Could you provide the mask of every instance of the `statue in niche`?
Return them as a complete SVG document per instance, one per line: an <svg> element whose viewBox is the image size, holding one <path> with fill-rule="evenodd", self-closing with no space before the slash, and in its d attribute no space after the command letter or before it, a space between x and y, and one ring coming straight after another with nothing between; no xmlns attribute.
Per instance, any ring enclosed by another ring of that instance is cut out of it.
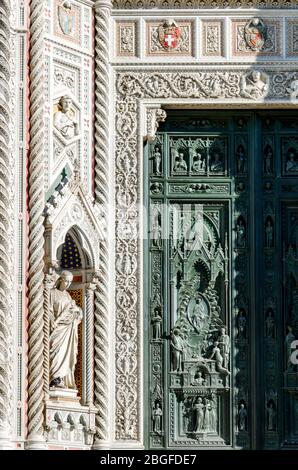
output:
<svg viewBox="0 0 298 470"><path fill-rule="evenodd" d="M211 359L215 358L217 371L224 374L225 375L229 375L230 373L224 366L223 368L224 359L222 355L221 354L221 350L220 350L218 341L215 341L210 359Z"/></svg>
<svg viewBox="0 0 298 470"><path fill-rule="evenodd" d="M267 146L264 157L264 170L265 174L272 174L273 154L271 146Z"/></svg>
<svg viewBox="0 0 298 470"><path fill-rule="evenodd" d="M159 147L155 147L155 150L153 154L154 168L153 170L155 174L159 175L161 172L161 164L162 156Z"/></svg>
<svg viewBox="0 0 298 470"><path fill-rule="evenodd" d="M54 115L54 125L55 127L65 139L70 139L79 134L79 126L77 122L73 119L71 110L72 104L72 99L67 95L63 95L60 99L58 103L58 111Z"/></svg>
<svg viewBox="0 0 298 470"><path fill-rule="evenodd" d="M274 403L271 399L269 403L267 403L266 411L267 417L267 426L266 426L268 431L274 431L276 428L276 411Z"/></svg>
<svg viewBox="0 0 298 470"><path fill-rule="evenodd" d="M223 358L223 367L228 370L229 364L230 344L230 339L228 335L227 336L225 327L221 327L220 329L220 333L217 341L218 341L219 348Z"/></svg>
<svg viewBox="0 0 298 470"><path fill-rule="evenodd" d="M205 171L206 165L205 159L203 159L201 154L199 153L197 153L194 157L194 159L192 167L192 171L198 172L203 171Z"/></svg>
<svg viewBox="0 0 298 470"><path fill-rule="evenodd" d="M215 395L214 394L211 398L210 402L209 402L211 406L210 421L210 431L216 432L217 428L217 400Z"/></svg>
<svg viewBox="0 0 298 470"><path fill-rule="evenodd" d="M161 337L161 328L162 320L160 312L158 308L154 308L154 313L152 317L151 322L153 326L153 339L160 339Z"/></svg>
<svg viewBox="0 0 298 470"><path fill-rule="evenodd" d="M243 145L239 145L237 149L236 156L237 166L237 170L239 174L241 174L245 173L246 167L246 157L245 150Z"/></svg>
<svg viewBox="0 0 298 470"><path fill-rule="evenodd" d="M191 408L191 401L188 397L188 400L184 402L183 409L183 429L185 433L189 432L190 425L191 411L190 406Z"/></svg>
<svg viewBox="0 0 298 470"><path fill-rule="evenodd" d="M200 386L204 386L206 383L206 382L203 376L201 371L198 371L192 383L192 385Z"/></svg>
<svg viewBox="0 0 298 470"><path fill-rule="evenodd" d="M188 168L187 165L186 161L184 159L184 154L181 152L176 160L173 171L176 172L183 171L187 171Z"/></svg>
<svg viewBox="0 0 298 470"><path fill-rule="evenodd" d="M296 152L292 149L291 148L288 152L286 166L286 171L289 172L297 172L298 170L298 165L296 156Z"/></svg>
<svg viewBox="0 0 298 470"><path fill-rule="evenodd" d="M224 165L220 154L217 150L215 151L214 151L211 162L210 169L213 172L219 172L223 171L224 167Z"/></svg>
<svg viewBox="0 0 298 470"><path fill-rule="evenodd" d="M238 221L236 228L237 240L237 247L240 248L245 248L246 244L246 232L244 224L242 219L241 217Z"/></svg>
<svg viewBox="0 0 298 470"><path fill-rule="evenodd" d="M273 246L273 227L272 222L270 218L268 218L265 229L265 247L270 248L274 247Z"/></svg>
<svg viewBox="0 0 298 470"><path fill-rule="evenodd" d="M205 406L203 402L202 397L198 397L194 405L194 409L196 417L195 424L195 431L193 431L197 433L200 432L204 429L204 416Z"/></svg>
<svg viewBox="0 0 298 470"><path fill-rule="evenodd" d="M158 218L156 218L155 222L152 228L152 245L157 248L160 248L161 246L161 238L162 232L160 224L158 220Z"/></svg>
<svg viewBox="0 0 298 470"><path fill-rule="evenodd" d="M204 425L204 429L208 431L211 431L212 429L211 423L212 419L212 407L209 399L205 398L205 408Z"/></svg>
<svg viewBox="0 0 298 470"><path fill-rule="evenodd" d="M296 339L292 331L293 331L293 329L289 324L287 327L287 332L288 330L285 340L285 349L286 353L287 369L288 371L292 371L293 369L293 365L291 361L292 348L291 347L292 342Z"/></svg>
<svg viewBox="0 0 298 470"><path fill-rule="evenodd" d="M245 313L244 309L240 309L238 317L238 338L245 339L246 337L246 326L247 322Z"/></svg>
<svg viewBox="0 0 298 470"><path fill-rule="evenodd" d="M238 430L241 431L246 431L247 429L247 411L244 403L241 403L238 412Z"/></svg>
<svg viewBox="0 0 298 470"><path fill-rule="evenodd" d="M78 326L83 317L82 310L75 302L67 291L71 284L73 277L72 273L68 271L62 271L54 287L50 292L49 308L51 333L50 334L50 387L56 387L76 389L74 374L78 351Z"/></svg>
<svg viewBox="0 0 298 470"><path fill-rule="evenodd" d="M159 432L161 431L161 424L162 414L162 410L159 403L157 402L154 409L153 410L153 431L158 433Z"/></svg>
<svg viewBox="0 0 298 470"><path fill-rule="evenodd" d="M269 89L269 77L265 73L255 70L246 75L242 80L242 94L246 97L252 99L259 99L264 98Z"/></svg>
<svg viewBox="0 0 298 470"><path fill-rule="evenodd" d="M194 304L194 305L191 311L190 309L189 315L190 321L195 330L199 332L202 331L206 330L207 326L208 316L208 308L204 300L200 297L199 297Z"/></svg>
<svg viewBox="0 0 298 470"><path fill-rule="evenodd" d="M174 371L178 372L182 370L182 358L185 347L184 346L184 342L180 332L179 328L174 328L171 333L171 342L172 364L172 371Z"/></svg>
<svg viewBox="0 0 298 470"><path fill-rule="evenodd" d="M265 321L265 333L267 338L274 338L275 336L275 321L273 311L270 307L267 312L267 317Z"/></svg>

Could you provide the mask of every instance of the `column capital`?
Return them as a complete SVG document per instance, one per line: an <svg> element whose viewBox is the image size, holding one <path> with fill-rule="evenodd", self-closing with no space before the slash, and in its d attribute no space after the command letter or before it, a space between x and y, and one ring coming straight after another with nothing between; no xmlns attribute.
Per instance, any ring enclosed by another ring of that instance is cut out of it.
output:
<svg viewBox="0 0 298 470"><path fill-rule="evenodd" d="M113 6L113 2L110 0L96 0L94 3L94 8L95 10L99 9L106 8L111 10Z"/></svg>

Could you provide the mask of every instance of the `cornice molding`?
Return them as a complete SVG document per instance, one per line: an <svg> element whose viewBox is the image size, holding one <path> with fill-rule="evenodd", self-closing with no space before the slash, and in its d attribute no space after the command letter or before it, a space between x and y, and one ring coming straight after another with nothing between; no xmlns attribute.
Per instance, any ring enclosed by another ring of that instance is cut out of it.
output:
<svg viewBox="0 0 298 470"><path fill-rule="evenodd" d="M215 1L209 0L113 0L113 9L168 9L170 8L175 9L214 9L218 8L225 9L237 9L241 8L261 10L268 9L293 9L298 8L298 0L260 0L262 1L254 0L213 0Z"/></svg>

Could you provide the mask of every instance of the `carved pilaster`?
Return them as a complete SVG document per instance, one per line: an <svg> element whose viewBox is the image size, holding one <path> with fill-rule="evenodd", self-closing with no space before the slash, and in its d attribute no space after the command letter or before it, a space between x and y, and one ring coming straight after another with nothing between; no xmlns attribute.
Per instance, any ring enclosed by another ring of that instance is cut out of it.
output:
<svg viewBox="0 0 298 470"><path fill-rule="evenodd" d="M102 220L105 231L107 226L108 214L109 165L108 160L110 154L109 143L109 67L110 19L112 4L111 0L99 0L95 4L95 102L95 201L100 204L103 216ZM94 447L99 448L105 446L108 439L108 326L108 255L109 251L107 236L100 242L100 275L95 292L95 326L94 349L95 353L94 370L94 403L99 412L96 418L96 430Z"/></svg>
<svg viewBox="0 0 298 470"><path fill-rule="evenodd" d="M167 117L166 111L160 108L161 107L147 107L146 110L147 113L146 118L146 138L150 141L154 141L156 136L156 133L158 129L159 125L160 122L164 122L166 119L166 115Z"/></svg>
<svg viewBox="0 0 298 470"><path fill-rule="evenodd" d="M10 10L10 4L9 0L3 0L0 5L0 61L1 65L0 84L0 188L0 393L0 449L6 449L11 447L10 439L11 435L11 402L12 372L11 368L12 362L11 352L12 324L11 279L12 264L11 253L11 223L10 212L11 198L10 187L11 183L10 178L10 118L9 95L10 69L9 63L10 55L10 26L9 22Z"/></svg>
<svg viewBox="0 0 298 470"><path fill-rule="evenodd" d="M85 401L87 405L93 405L93 361L94 335L94 292L96 285L91 283L87 285L86 292L86 311L85 315L86 319L85 323L86 327L86 335L85 339L86 345L85 357L86 363L86 370L85 374L86 379L85 386Z"/></svg>
<svg viewBox="0 0 298 470"><path fill-rule="evenodd" d="M28 392L28 435L27 448L42 448L44 439L44 347L44 310L43 306L44 298L43 274L44 256L44 231L43 220L44 198L44 144L45 140L44 127L44 19L44 2L39 0L31 0L30 6L30 132L29 183L29 318L28 379L29 383Z"/></svg>

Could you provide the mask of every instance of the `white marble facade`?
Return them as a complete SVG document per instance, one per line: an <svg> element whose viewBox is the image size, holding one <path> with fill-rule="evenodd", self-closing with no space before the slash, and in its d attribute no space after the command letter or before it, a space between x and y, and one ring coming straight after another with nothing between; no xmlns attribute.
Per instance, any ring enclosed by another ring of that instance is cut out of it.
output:
<svg viewBox="0 0 298 470"><path fill-rule="evenodd" d="M0 448L56 449L61 448L144 448L143 414L142 237L138 232L143 217L142 208L137 213L143 194L142 157L143 139L153 139L159 122L166 120L166 107L253 108L296 108L298 92L298 2L220 1L216 2L167 0L163 1L111 0L33 0L29 1L3 0L0 6L0 28L6 39L0 42L0 52L5 73L0 77L1 143L3 147L2 168L0 179L1 247L0 276L2 299L0 306ZM76 271L75 287L83 292L83 306L85 313L81 358L82 401L58 400L49 392L49 326L47 318L47 295L55 279L59 249L67 233L74 233L86 259L83 269ZM269 28L266 41L254 41L253 27L262 28L263 23Z"/></svg>

